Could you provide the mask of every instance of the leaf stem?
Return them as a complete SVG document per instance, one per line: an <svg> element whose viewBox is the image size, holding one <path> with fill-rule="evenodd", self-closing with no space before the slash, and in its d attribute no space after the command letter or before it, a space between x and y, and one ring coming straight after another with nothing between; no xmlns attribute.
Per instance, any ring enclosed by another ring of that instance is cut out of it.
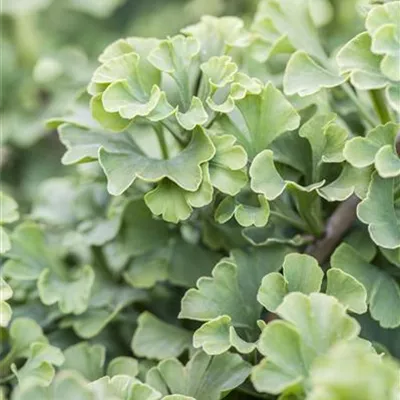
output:
<svg viewBox="0 0 400 400"><path fill-rule="evenodd" d="M182 147L186 147L187 143L176 133L170 125L165 122L167 121L161 121L162 124L171 134Z"/></svg>
<svg viewBox="0 0 400 400"><path fill-rule="evenodd" d="M386 123L391 121L391 116L389 110L385 101L384 92L380 89L376 90L370 90L369 93L375 110L382 124L386 124Z"/></svg>
<svg viewBox="0 0 400 400"><path fill-rule="evenodd" d="M278 211L276 211L270 210L270 215L287 223L300 230L301 231L308 231L308 229L305 223L300 218L298 219L293 218L289 216Z"/></svg>
<svg viewBox="0 0 400 400"><path fill-rule="evenodd" d="M158 126L155 126L154 128L159 144L162 155L164 159L168 159L169 157L168 147L165 138L164 133L162 127Z"/></svg>
<svg viewBox="0 0 400 400"><path fill-rule="evenodd" d="M370 127L374 127L377 125L377 121L373 118L370 115L370 113L366 107L362 103L354 92L352 88L349 83L343 83L342 88L348 96L353 102L357 107L360 113L363 117Z"/></svg>

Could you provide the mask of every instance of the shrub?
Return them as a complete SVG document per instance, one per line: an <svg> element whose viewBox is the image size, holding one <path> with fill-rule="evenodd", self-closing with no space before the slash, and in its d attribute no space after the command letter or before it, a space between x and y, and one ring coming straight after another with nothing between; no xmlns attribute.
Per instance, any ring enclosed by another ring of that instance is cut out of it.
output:
<svg viewBox="0 0 400 400"><path fill-rule="evenodd" d="M48 121L48 127L57 128L66 151L61 160L65 166L77 165L77 173L42 182L29 215L19 215L17 204L8 194L1 194L0 234L4 259L0 288L2 337L0 381L13 400L59 399L202 400L265 398L323 400L399 400L400 314L399 126L400 102L400 1L361 6L365 21L361 34L339 20L337 9L328 0L262 0L249 29L239 17L205 17L166 40L136 37L121 38L104 49L85 93L78 98L74 111Z"/></svg>

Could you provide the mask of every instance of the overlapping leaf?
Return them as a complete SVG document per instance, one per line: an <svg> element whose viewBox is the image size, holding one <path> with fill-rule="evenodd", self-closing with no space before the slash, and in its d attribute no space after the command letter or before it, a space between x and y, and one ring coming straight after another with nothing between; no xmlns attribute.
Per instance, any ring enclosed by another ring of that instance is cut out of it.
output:
<svg viewBox="0 0 400 400"><path fill-rule="evenodd" d="M362 254L346 243L340 245L332 256L331 261L332 266L342 270L355 278L364 285L367 292L367 301L371 315L374 319L378 321L382 327L389 328L393 328L400 325L400 315L398 306L400 303L400 288L398 283L390 274L376 266L364 258Z"/></svg>
<svg viewBox="0 0 400 400"><path fill-rule="evenodd" d="M258 391L277 394L287 391L295 387L306 389L306 381L314 361L327 352L334 345L342 341L347 341L356 338L360 330L358 323L347 315L344 307L333 297L317 293L313 293L308 296L301 293L289 293L275 312L285 321L274 321L266 326L262 333L258 347L260 352L266 357L260 364L253 369L252 376L253 383ZM330 323L333 317L335 324Z"/></svg>
<svg viewBox="0 0 400 400"><path fill-rule="evenodd" d="M202 345L204 350L213 354L217 354L229 344L241 349L246 350L250 347L237 337L243 331L247 332L246 340L254 341L260 332L257 324L261 311L261 306L257 301L257 292L262 278L266 273L278 270L288 249L282 245L275 245L264 249L255 249L249 254L239 250L233 251L231 258L221 260L215 267L212 273L213 277L203 277L198 280L197 285L198 289L190 289L183 298L179 318L184 318L208 322L207 329L204 324L195 334L199 338L206 330L208 338L196 342ZM209 342L219 342L211 348ZM220 330L221 323L225 327Z"/></svg>
<svg viewBox="0 0 400 400"><path fill-rule="evenodd" d="M198 400L218 400L222 393L233 389L240 385L246 379L250 372L250 365L246 362L237 354L228 353L212 357L200 351L193 356L185 367L176 359L170 359L162 361L148 372L146 379L146 383L153 387L165 396L172 394L179 394L192 397Z"/></svg>
<svg viewBox="0 0 400 400"><path fill-rule="evenodd" d="M291 292L300 292L305 294L316 293L321 291L323 279L323 273L316 260L311 256L294 253L285 257L283 265L283 274L275 272L266 275L263 279L257 297L258 301L270 311L275 312L284 299L287 294ZM341 303L352 311L359 313L363 313L367 310L366 301L366 291L363 285L350 275L337 268L334 268L327 271L327 286L326 293L331 296L336 297Z"/></svg>
<svg viewBox="0 0 400 400"><path fill-rule="evenodd" d="M239 144L243 146L251 160L259 153L264 150L280 135L287 131L291 131L297 128L300 123L300 117L284 95L269 82L264 88L260 94L249 94L241 100L236 101L236 108L230 113L219 121L221 128L226 132L236 137Z"/></svg>

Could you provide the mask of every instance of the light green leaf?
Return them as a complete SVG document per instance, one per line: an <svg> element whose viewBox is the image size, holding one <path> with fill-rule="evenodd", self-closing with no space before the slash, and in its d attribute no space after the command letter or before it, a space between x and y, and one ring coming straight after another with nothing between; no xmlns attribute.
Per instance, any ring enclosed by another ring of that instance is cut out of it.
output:
<svg viewBox="0 0 400 400"><path fill-rule="evenodd" d="M299 385L304 385L313 361L319 356L327 352L332 346L341 341L356 338L360 330L358 323L347 315L344 307L334 298L323 294L313 293L308 296L301 293L290 293L285 298L283 302L277 309L277 314L286 321L274 321L268 324L262 332L258 347L260 352L266 357L260 364L253 369L252 376L252 381L257 391L278 394L289 388ZM330 322L335 319L335 325Z"/></svg>
<svg viewBox="0 0 400 400"><path fill-rule="evenodd" d="M291 292L300 292L306 294L320 291L323 277L323 273L316 260L311 256L294 253L286 256L283 265L283 276L276 272L266 275L263 279L257 295L257 300L267 309L274 312L282 302L285 296Z"/></svg>
<svg viewBox="0 0 400 400"><path fill-rule="evenodd" d="M385 87L387 83L387 79L381 74L380 67L381 57L372 53L370 49L372 45L372 41L368 33L365 32L358 35L344 46L337 55L337 61L341 71L344 76L349 77L352 84L357 88L363 90L375 89Z"/></svg>
<svg viewBox="0 0 400 400"><path fill-rule="evenodd" d="M192 208L187 199L186 192L177 185L167 179L165 179L156 186L156 188L146 194L144 198L147 205L153 214L159 216L160 214L165 221L175 223L188 219L192 211Z"/></svg>
<svg viewBox="0 0 400 400"><path fill-rule="evenodd" d="M208 115L205 110L201 101L198 97L193 96L191 102L189 109L184 113L179 111L176 113L176 117L179 123L184 129L189 130L193 130L196 126L200 125L200 126L206 123L208 119Z"/></svg>
<svg viewBox="0 0 400 400"><path fill-rule="evenodd" d="M376 244L385 248L392 249L400 247L400 226L394 205L394 179L382 179L377 173L373 173L372 179L367 196L357 207L357 216L363 223L368 224L368 229L371 237Z"/></svg>
<svg viewBox="0 0 400 400"><path fill-rule="evenodd" d="M231 16L226 16L219 18L212 16L204 15L199 23L187 27L181 30L184 34L192 36L200 43L200 56L202 63L214 56L220 56L226 54L232 48L244 48L250 45L252 38L251 34L245 30L243 21L239 18Z"/></svg>
<svg viewBox="0 0 400 400"><path fill-rule="evenodd" d="M243 360L239 355L228 353L212 357L200 351L193 356L185 367L177 359L170 359L160 362L157 367L152 368L148 373L146 379L146 383L162 393L163 395L174 394L179 394L193 397L197 400L218 400L223 392L226 392L235 388L245 381L250 371L250 365Z"/></svg>
<svg viewBox="0 0 400 400"><path fill-rule="evenodd" d="M65 361L61 369L78 371L82 376L91 381L98 379L104 375L105 350L106 351L104 346L97 344L91 345L86 342L82 342L67 348L64 352Z"/></svg>
<svg viewBox="0 0 400 400"><path fill-rule="evenodd" d="M31 344L30 349L30 354L24 365L19 370L14 363L11 367L13 372L16 376L20 385L23 386L26 382L33 383L43 386L48 386L53 379L55 372L54 365L59 367L63 363L65 359L60 349L49 345L46 343L36 342Z"/></svg>
<svg viewBox="0 0 400 400"><path fill-rule="evenodd" d="M361 199L366 197L371 179L371 176L373 172L373 167L356 168L346 163L339 176L332 182L321 188L317 189L318 194L329 202L338 201L343 201L349 198L354 193Z"/></svg>
<svg viewBox="0 0 400 400"><path fill-rule="evenodd" d="M327 57L322 46L317 30L311 15L308 1L298 0L269 0L261 2L257 11L253 28L261 37L269 49L270 55L292 52L297 49L305 52L318 60L325 61Z"/></svg>
<svg viewBox="0 0 400 400"><path fill-rule="evenodd" d="M386 178L396 176L400 174L398 163L399 163L397 153L395 147L396 138L400 125L395 123L390 122L386 124L378 126L367 133L366 137L357 137L350 140L345 145L343 154L348 162L355 167L360 168L364 168L374 164L380 176Z"/></svg>
<svg viewBox="0 0 400 400"><path fill-rule="evenodd" d="M321 217L318 213L319 207L312 206L319 201L319 197L316 191L324 185L325 181L321 181L308 186L304 187L295 182L288 180L284 180L278 172L275 167L273 159L273 152L270 150L264 150L255 157L251 165L249 172L251 181L250 185L253 191L264 195L269 200L274 200L282 194L287 189L293 195L299 213L304 221L307 221L308 228L312 231L316 229L323 229L321 226Z"/></svg>
<svg viewBox="0 0 400 400"><path fill-rule="evenodd" d="M197 127L193 134L192 140L184 150L176 156L167 160L156 160L143 155L138 149L136 144L131 140L129 147L114 149L107 146L100 149L100 155L99 160L108 179L108 191L114 195L121 195L138 178L151 182L157 182L167 178L174 182L182 188L189 191L196 191L201 184L202 178L201 164L211 159L215 153L215 148L203 129ZM185 164L185 168L181 167Z"/></svg>
<svg viewBox="0 0 400 400"><path fill-rule="evenodd" d="M314 94L325 88L332 88L340 85L346 80L339 75L329 71L315 62L308 54L303 51L298 51L292 55L286 67L283 84L284 84L284 91L286 95L292 95L297 94L301 96L306 96Z"/></svg>
<svg viewBox="0 0 400 400"><path fill-rule="evenodd" d="M398 50L400 43L399 33L400 33L399 15L400 11L400 3L396 1L389 2L391 3L379 5L371 9L366 20L366 27L372 39L372 43L371 50L375 53L384 56L381 63L381 70L388 78L394 81L400 81L400 56Z"/></svg>
<svg viewBox="0 0 400 400"><path fill-rule="evenodd" d="M13 320L9 329L9 337L8 341L10 347L9 351L1 361L2 373L6 374L9 367L12 363L17 361L22 358L28 358L31 354L31 343L43 343L47 345L48 341L41 328L34 320L27 318L17 318Z"/></svg>
<svg viewBox="0 0 400 400"><path fill-rule="evenodd" d="M378 399L397 400L399 393L399 386L398 382L399 370L398 365L388 357L382 357L376 353L372 348L368 348L364 343L358 342L350 342L336 345L325 355L317 360L312 368L310 380L311 386L311 392L307 398L311 400L337 399L350 400L373 400Z"/></svg>
<svg viewBox="0 0 400 400"><path fill-rule="evenodd" d="M40 296L43 303L47 305L51 305L57 303L61 312L67 314L71 313L76 314L81 314L87 309L91 291L94 280L94 272L91 266L87 265L68 274L68 278L61 277L49 269L45 269L40 275L37 284ZM74 292L74 296L70 295Z"/></svg>
<svg viewBox="0 0 400 400"><path fill-rule="evenodd" d="M364 314L367 310L367 293L365 288L357 279L338 268L330 268L327 273L327 285L326 294L330 295L338 299L343 304L349 308L349 310L359 314Z"/></svg>
<svg viewBox="0 0 400 400"><path fill-rule="evenodd" d="M237 221L241 226L246 227L252 226L261 227L265 226L268 222L270 211L269 203L263 195L258 195L256 199L250 199L248 202L244 195L233 198L227 197L219 204L215 212L215 220L222 224L226 222L234 216Z"/></svg>
<svg viewBox="0 0 400 400"><path fill-rule="evenodd" d="M244 328L252 334L257 335L258 331L256 324L261 311L261 306L257 301L257 293L262 278L266 273L279 270L284 257L288 250L285 246L272 244L269 248L255 249L248 253L237 250L233 251L231 258L221 260L214 268L211 277L203 277L198 280L197 285L198 289L189 289L183 298L179 318L186 318L201 321L207 321L225 315L230 316L234 328Z"/></svg>
<svg viewBox="0 0 400 400"><path fill-rule="evenodd" d="M331 267L340 269L352 276L362 283L367 292L367 300L372 318L378 321L383 328L394 328L400 325L400 291L399 284L385 271L365 260L362 255L353 248L344 242L336 250L331 259Z"/></svg>
<svg viewBox="0 0 400 400"><path fill-rule="evenodd" d="M138 319L138 326L132 339L131 347L136 356L159 360L165 359L171 357L178 357L186 350L190 348L191 344L191 332L176 326L167 323L157 318L148 312L143 312Z"/></svg>
<svg viewBox="0 0 400 400"><path fill-rule="evenodd" d="M320 168L323 163L336 163L344 161L343 151L348 135L347 131L336 123L336 115L332 113L328 114L321 114L317 113L300 128L299 135L304 138L309 142L312 152L312 163L311 178L313 182L319 180L321 175Z"/></svg>
<svg viewBox="0 0 400 400"><path fill-rule="evenodd" d="M234 136L230 135L217 135L213 136L210 136L216 150L214 157L210 160L209 165L210 180L213 186L222 192L234 196L242 189L247 182L247 174L244 168L247 163L247 155L242 146L235 144L236 140Z"/></svg>
<svg viewBox="0 0 400 400"><path fill-rule="evenodd" d="M133 358L124 356L114 358L108 365L107 370L107 375L111 378L118 375L126 375L132 378L137 376L139 372L139 364L137 360Z"/></svg>
<svg viewBox="0 0 400 400"><path fill-rule="evenodd" d="M144 384L133 378L124 375L120 375L111 378L107 376L101 378L89 384L89 385L95 396L95 400L111 399L114 400L158 400L161 398L161 394L148 385Z"/></svg>
<svg viewBox="0 0 400 400"><path fill-rule="evenodd" d="M234 135L238 141L244 148L250 158L254 158L257 154L265 149L280 135L287 131L291 131L297 128L300 122L300 117L283 94L270 83L268 83L260 94L248 94L242 99L236 101L236 109L227 115L225 115L218 121L224 132Z"/></svg>
<svg viewBox="0 0 400 400"><path fill-rule="evenodd" d="M63 371L58 374L50 387L46 388L30 383L26 385L17 387L16 391L13 394L13 400L52 400L56 399L69 400L97 400L90 389L87 385L87 381L83 379L80 375L73 371Z"/></svg>
<svg viewBox="0 0 400 400"><path fill-rule="evenodd" d="M234 77L238 70L238 66L233 62L231 57L226 56L217 57L215 56L210 58L207 62L201 64L200 68L204 74L208 79L211 88L215 91L219 88L223 88L234 80Z"/></svg>
<svg viewBox="0 0 400 400"><path fill-rule="evenodd" d="M1 226L0 227L0 254L3 254L7 252L11 249L11 243L9 235L5 229Z"/></svg>
<svg viewBox="0 0 400 400"><path fill-rule="evenodd" d="M215 355L222 354L228 351L233 346L237 351L243 354L251 353L256 347L254 343L249 343L240 338L235 329L231 324L231 317L224 315L209 321L201 326L193 335L193 346L196 348L202 348L208 355Z"/></svg>

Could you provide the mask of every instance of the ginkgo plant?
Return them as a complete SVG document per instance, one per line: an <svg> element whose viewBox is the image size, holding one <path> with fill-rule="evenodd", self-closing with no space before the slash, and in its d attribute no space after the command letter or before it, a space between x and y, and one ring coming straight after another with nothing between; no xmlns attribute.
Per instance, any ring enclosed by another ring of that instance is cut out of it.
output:
<svg viewBox="0 0 400 400"><path fill-rule="evenodd" d="M75 172L41 182L28 213L6 193L1 193L0 227L2 260L0 288L1 343L0 380L2 398L16 400L214 400L225 399L336 400L400 399L400 211L399 204L400 148L400 1L361 2L359 31L341 25L337 2L326 0L262 0L250 25L237 17L205 17L166 39L130 36L113 42L99 55L99 65L71 110L48 121L48 127L57 129L65 151L61 161L66 166L76 166ZM342 41L335 44L327 32Z"/></svg>

